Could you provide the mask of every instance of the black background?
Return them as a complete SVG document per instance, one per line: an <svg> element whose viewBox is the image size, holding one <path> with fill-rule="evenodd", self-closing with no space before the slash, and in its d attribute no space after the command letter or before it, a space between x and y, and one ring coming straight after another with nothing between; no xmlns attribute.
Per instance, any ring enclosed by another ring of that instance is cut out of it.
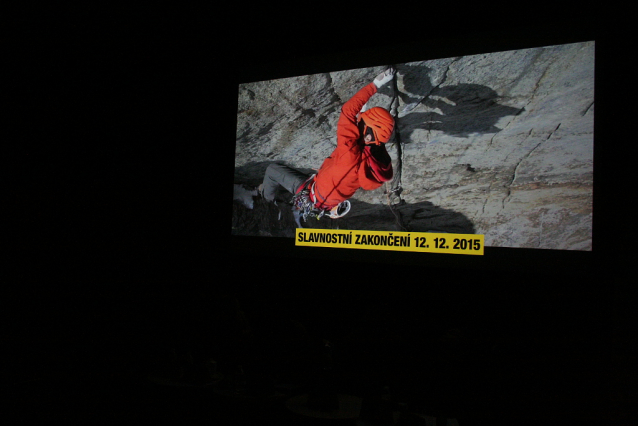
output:
<svg viewBox="0 0 638 426"><path fill-rule="evenodd" d="M53 10L20 19L11 43L16 52L12 133L19 172L7 173L7 206L16 212L6 227L15 238L7 239L4 322L7 326L5 387L22 397L16 412L27 417L39 412L70 418L115 419L121 413L140 415L183 413L189 399L166 393L160 410L150 395L145 409L124 401L133 394L144 400L145 388L134 384L143 377L146 358L159 341L204 333L202 324L228 295L236 297L248 315L273 310L280 317L298 317L316 336L340 341L341 331L359 322L385 324L400 342L379 357L382 367L404 372L406 387L453 407L463 425L488 419L575 419L579 421L628 423L635 418L630 396L635 370L628 344L633 331L633 234L630 204L630 118L625 104L628 28L616 13L611 19L599 11L560 13L530 11L518 15L480 11L467 13L437 12L425 6L401 12L399 6L377 9L361 5L349 12L343 9L302 12L250 7L203 10ZM596 39L596 104L594 249L590 256L499 250L484 261L429 257L423 265L395 258L372 263L332 251L320 258L321 267L260 247L255 251L231 250L230 223L237 86L239 82L423 59L423 45L431 58L587 40ZM455 327L472 341L491 338L508 347L497 361L481 354L476 343L455 363L455 379L465 391L445 399L445 379L432 385L420 380L431 371L420 354L447 359L437 339ZM188 416L210 418L210 411L191 407ZM351 373L351 383L370 383L366 375Z"/></svg>

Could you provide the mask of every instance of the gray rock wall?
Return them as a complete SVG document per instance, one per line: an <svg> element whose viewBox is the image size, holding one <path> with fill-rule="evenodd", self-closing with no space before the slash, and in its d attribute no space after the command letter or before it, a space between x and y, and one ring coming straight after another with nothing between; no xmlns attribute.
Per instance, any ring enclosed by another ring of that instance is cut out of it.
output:
<svg viewBox="0 0 638 426"><path fill-rule="evenodd" d="M365 229L455 232L484 234L487 246L580 250L592 250L592 222L594 123L594 42L581 43L398 64L396 81L382 88L369 102L369 106L384 106L397 116L397 127L388 147L397 175L395 181L373 191L359 190L352 199L353 209L336 224L324 219L311 227L339 227L343 229ZM244 84L239 89L235 169L235 184L258 185L268 164L278 161L309 172L319 167L336 146L336 125L342 104L385 67L374 67ZM293 235L288 232L280 233L260 228L258 235ZM235 233L255 233L242 225L234 222Z"/></svg>

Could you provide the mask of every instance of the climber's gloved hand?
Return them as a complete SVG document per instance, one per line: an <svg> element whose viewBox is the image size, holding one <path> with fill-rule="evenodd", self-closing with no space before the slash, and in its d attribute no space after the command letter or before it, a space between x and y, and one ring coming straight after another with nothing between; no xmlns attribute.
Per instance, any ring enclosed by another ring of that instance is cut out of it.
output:
<svg viewBox="0 0 638 426"><path fill-rule="evenodd" d="M374 80L374 84L375 84L377 88L379 88L387 83L392 80L396 71L393 67L390 67L383 72L376 76Z"/></svg>

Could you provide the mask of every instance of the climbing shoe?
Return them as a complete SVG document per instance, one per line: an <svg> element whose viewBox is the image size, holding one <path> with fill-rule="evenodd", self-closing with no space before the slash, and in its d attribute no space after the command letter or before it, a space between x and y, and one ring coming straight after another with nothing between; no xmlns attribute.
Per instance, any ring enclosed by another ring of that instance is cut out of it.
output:
<svg viewBox="0 0 638 426"><path fill-rule="evenodd" d="M344 216L350 211L351 205L349 201L350 200L345 200L331 210L330 211L328 216L332 219L335 219L340 218Z"/></svg>

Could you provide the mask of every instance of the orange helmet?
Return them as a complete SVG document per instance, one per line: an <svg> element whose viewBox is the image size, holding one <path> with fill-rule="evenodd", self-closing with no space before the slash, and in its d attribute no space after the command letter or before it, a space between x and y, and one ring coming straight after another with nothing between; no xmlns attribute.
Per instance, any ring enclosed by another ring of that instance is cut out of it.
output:
<svg viewBox="0 0 638 426"><path fill-rule="evenodd" d="M388 111L381 107L374 107L361 113L360 117L368 128L372 129L376 144L387 143L391 136L395 124L394 119ZM363 133L365 135L365 128Z"/></svg>

